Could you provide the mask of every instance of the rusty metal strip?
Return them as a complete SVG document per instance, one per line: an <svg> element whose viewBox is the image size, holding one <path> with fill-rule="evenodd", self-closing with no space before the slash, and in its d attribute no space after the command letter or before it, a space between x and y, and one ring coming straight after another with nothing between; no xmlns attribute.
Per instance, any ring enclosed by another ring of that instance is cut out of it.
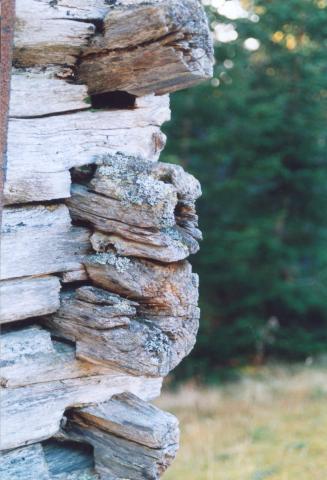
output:
<svg viewBox="0 0 327 480"><path fill-rule="evenodd" d="M10 85L12 58L15 9L15 0L0 0L0 221L1 221L3 201L3 191L6 168L7 131L8 127L8 115L9 107Z"/></svg>

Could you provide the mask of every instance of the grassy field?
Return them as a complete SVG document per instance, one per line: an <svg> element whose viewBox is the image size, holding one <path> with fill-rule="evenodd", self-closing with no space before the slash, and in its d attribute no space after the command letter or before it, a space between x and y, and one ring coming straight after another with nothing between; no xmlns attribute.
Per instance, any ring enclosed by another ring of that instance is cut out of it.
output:
<svg viewBox="0 0 327 480"><path fill-rule="evenodd" d="M209 389L199 389L193 385L183 386L176 393L166 392L157 403L160 407L178 415L181 425L181 447L175 463L163 478L169 480L327 480L327 369L308 367L297 367L291 368L271 367L258 369L247 369L239 382Z"/></svg>

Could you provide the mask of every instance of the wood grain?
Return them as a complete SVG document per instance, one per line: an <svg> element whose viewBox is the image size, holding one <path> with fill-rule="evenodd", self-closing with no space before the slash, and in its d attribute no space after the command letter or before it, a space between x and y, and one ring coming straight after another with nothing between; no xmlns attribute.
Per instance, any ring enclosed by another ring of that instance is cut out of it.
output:
<svg viewBox="0 0 327 480"><path fill-rule="evenodd" d="M125 91L140 96L153 92L161 94L192 86L212 76L212 67L213 49L206 18L203 8L198 0L151 0L147 2L132 2L114 5L104 18L102 31L93 36L88 47L83 49L82 58L79 68L79 78L87 84L91 93L99 93L109 91Z"/></svg>
<svg viewBox="0 0 327 480"><path fill-rule="evenodd" d="M8 140L8 162L3 197L5 206L2 225L0 266L1 322L5 324L1 338L1 448L4 452L0 473L3 480L57 480L104 479L157 480L171 463L178 447L178 422L174 417L147 403L159 394L163 378L193 349L199 322L198 280L186 258L198 250L201 237L195 203L201 192L199 182L179 166L157 162L166 140L160 126L170 118L168 93L197 83L211 76L212 68L212 42L203 8L199 0L17 0Z"/></svg>
<svg viewBox="0 0 327 480"><path fill-rule="evenodd" d="M85 228L72 226L71 221L67 207L63 205L50 205L41 206L7 207L4 211L2 228L0 266L0 279L7 279L35 275L39 275L72 270L79 267L84 255L88 253L90 248L89 237L89 231Z"/></svg>
<svg viewBox="0 0 327 480"><path fill-rule="evenodd" d="M4 204L13 204L66 198L70 196L71 179L69 169L76 167L101 161L102 155L122 153L129 155L135 155L149 161L156 161L165 143L165 138L158 127L170 117L168 98L149 96L136 104L135 110L106 110L84 111L41 118L12 118L9 123L8 144L8 169L4 192Z"/></svg>
<svg viewBox="0 0 327 480"><path fill-rule="evenodd" d="M68 437L85 441L93 445L95 458L95 470L100 474L101 478L106 478L142 480L147 479L158 480L171 463L177 452L179 438L178 421L173 415L162 411L131 394L123 394L114 397L109 401L94 407L74 411L69 414L66 432Z"/></svg>
<svg viewBox="0 0 327 480"><path fill-rule="evenodd" d="M1 401L2 414L1 449L6 450L43 440L50 437L58 432L63 414L68 407L72 407L101 402L110 399L112 395L126 391L132 392L145 400L154 399L160 392L161 378L154 379L143 377L135 377L119 371L75 360L74 348L70 348L61 343L57 344L53 343L48 332L38 327L31 327L26 329L7 333L1 336L2 345L1 370Z"/></svg>
<svg viewBox="0 0 327 480"><path fill-rule="evenodd" d="M60 283L58 278L54 276L45 276L36 278L28 277L5 281L0 281L0 323L2 324L33 317L41 316L55 312L59 307L60 303L59 299Z"/></svg>

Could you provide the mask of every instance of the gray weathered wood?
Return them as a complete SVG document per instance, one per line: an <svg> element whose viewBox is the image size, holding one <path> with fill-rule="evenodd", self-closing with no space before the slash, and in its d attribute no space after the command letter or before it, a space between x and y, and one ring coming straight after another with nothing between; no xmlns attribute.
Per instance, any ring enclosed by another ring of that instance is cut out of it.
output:
<svg viewBox="0 0 327 480"><path fill-rule="evenodd" d="M60 304L59 297L60 283L58 278L54 276L47 276L35 278L28 277L0 282L0 323L7 323L31 317L35 317L53 313L59 308Z"/></svg>
<svg viewBox="0 0 327 480"><path fill-rule="evenodd" d="M124 236L113 234L106 234L96 231L91 237L91 242L94 250L98 252L106 252L111 250L112 246L121 256L130 256L151 259L166 263L179 261L198 251L199 247L198 241L191 235L190 235L183 229L177 226L156 232L151 232L151 230L145 231L136 227L125 227L117 223L107 221L106 226L112 225L112 229L125 233Z"/></svg>
<svg viewBox="0 0 327 480"><path fill-rule="evenodd" d="M61 276L61 280L63 284L77 282L82 282L88 280L88 277L85 269L81 264L80 268L66 272L63 272Z"/></svg>
<svg viewBox="0 0 327 480"><path fill-rule="evenodd" d="M1 348L1 367L0 382L3 387L8 388L15 388L40 383L112 373L112 370L100 365L90 364L76 360L75 355L75 348L71 345L56 341L51 340L50 333L38 326L31 326L1 334L0 338Z"/></svg>
<svg viewBox="0 0 327 480"><path fill-rule="evenodd" d="M49 64L74 65L83 47L87 47L90 37L95 33L95 25L90 20L100 16L100 10L96 6L97 2L104 6L104 2L86 1L78 2L74 0L66 1L60 0L54 4L46 0L17 0L16 9L16 23L14 45L14 60L17 65L24 66L45 65Z"/></svg>
<svg viewBox="0 0 327 480"><path fill-rule="evenodd" d="M121 155L102 157L102 165L97 167L95 174L88 185L73 184L72 197L67 202L74 219L86 221L106 234L96 232L91 239L95 251L104 252L113 245L120 255L150 258L164 262L173 262L184 259L191 253L196 253L199 247L198 240L202 236L197 228L197 217L195 213L195 202L201 193L200 185L194 177L188 174L179 166L161 163L150 163L134 157L125 157Z"/></svg>
<svg viewBox="0 0 327 480"><path fill-rule="evenodd" d="M21 479L28 480L51 480L41 444L36 444L3 453L0 464L0 476L1 480L17 480Z"/></svg>
<svg viewBox="0 0 327 480"><path fill-rule="evenodd" d="M45 70L40 68L26 69L13 69L11 81L11 89L10 112L10 117L21 117L25 118L52 114L74 110L84 110L91 107L87 101L88 94L86 86L69 83L62 78L66 75L74 73L68 69L51 66Z"/></svg>
<svg viewBox="0 0 327 480"><path fill-rule="evenodd" d="M69 414L66 430L68 437L89 442L94 446L95 470L104 478L142 480L146 479L156 480L161 476L171 463L177 452L179 438L178 421L174 416L144 402L132 394L122 394L113 398L108 402L96 406L74 411Z"/></svg>
<svg viewBox="0 0 327 480"><path fill-rule="evenodd" d="M69 416L69 420L83 423L84 421L91 425L96 427L101 430L151 448L157 449L169 446L172 442L174 436L175 441L178 433L178 422L176 418L169 413L163 411L156 407L141 400L133 394L127 393L123 393L112 397L109 401L98 405L85 407L81 409L75 409Z"/></svg>
<svg viewBox="0 0 327 480"><path fill-rule="evenodd" d="M135 307L136 303L123 299L117 295L111 294L107 291L92 287L81 287L74 293L62 294L61 308L57 315L61 315L70 323L76 323L86 327L104 330L130 324L129 316L135 316L136 312Z"/></svg>
<svg viewBox="0 0 327 480"><path fill-rule="evenodd" d="M212 46L207 23L200 0L18 0L8 146L8 166L4 191L5 212L2 227L0 268L1 322L7 323L1 335L1 448L6 452L0 471L5 480L80 480L85 477L95 480L157 480L175 456L178 442L177 419L143 402L159 395L163 376L168 374L194 346L200 312L197 306L198 279L184 258L198 250L199 233L195 205L200 192L200 184L180 167L157 162L166 140L159 127L170 117L168 96L163 94L197 83L210 76L212 68ZM38 316L38 325L14 322ZM68 438L79 445L49 440L54 435L62 441ZM64 285L59 303L60 280Z"/></svg>
<svg viewBox="0 0 327 480"><path fill-rule="evenodd" d="M134 300L140 303L139 314L155 316L166 315L178 317L184 317L193 313L198 301L198 280L197 275L192 273L191 265L186 261L169 264L162 264L143 259L122 257L111 251L111 252L92 255L85 258L84 262L89 276L94 284L118 294Z"/></svg>
<svg viewBox="0 0 327 480"><path fill-rule="evenodd" d="M169 371L177 366L184 357L189 354L194 346L199 323L198 294L198 276L193 274L189 262L178 262L165 265L146 260L121 257L113 252L90 256L85 259L85 266L94 284L139 302L138 317L146 320L146 325L160 330L161 334L157 334L158 344L154 341L154 353L157 345L159 352L168 351L168 358L159 356L160 375L164 375ZM129 335L118 330L110 341L116 344L123 344L118 349L123 349L124 341L129 342ZM95 349L91 350L88 344L79 347L79 355L89 358L100 354ZM118 354L115 361L122 365L122 360ZM140 346L144 349L144 339ZM151 334L156 338L155 331ZM139 365L139 369L145 366Z"/></svg>
<svg viewBox="0 0 327 480"><path fill-rule="evenodd" d="M63 205L8 207L4 209L2 227L0 267L0 278L5 279L34 275L38 275L71 270L78 268L83 257L90 250L89 231L85 228L72 226L71 221L67 207Z"/></svg>
<svg viewBox="0 0 327 480"><path fill-rule="evenodd" d="M77 356L81 359L114 367L137 375L166 376L193 348L198 327L199 313L197 306L197 277L192 272L190 266L187 262L164 265L142 260L120 257L111 252L92 256L85 259L86 268L93 282L128 298L132 298L140 302L131 306L130 301L113 297L117 303L113 305L108 305L108 299L112 302L110 293L91 287L83 287L74 293L69 293L63 296L61 307L56 313L47 319L47 325L54 333L77 343Z"/></svg>
<svg viewBox="0 0 327 480"><path fill-rule="evenodd" d="M24 66L45 65L49 64L74 65L82 54L83 60L79 69L79 77L88 84L89 90L95 93L118 90L126 91L138 95L143 95L154 92L161 94L190 86L210 77L212 73L212 44L206 19L202 6L198 0L152 0L146 3L137 1L119 2L111 7L104 1L95 0L88 4L84 1L80 4L73 0L66 2L60 0L54 5L45 1L27 0L18 0L14 58L17 65ZM101 21L104 28L97 34L95 23Z"/></svg>
<svg viewBox="0 0 327 480"><path fill-rule="evenodd" d="M54 440L44 442L4 452L3 451L0 466L0 476L2 480L17 480L21 479L28 480L99 480L99 476L95 473L93 455L91 446L73 442L59 442Z"/></svg>
<svg viewBox="0 0 327 480"><path fill-rule="evenodd" d="M65 410L71 407L100 402L110 399L112 395L126 391L130 391L146 400L156 397L160 393L161 378L152 379L140 376L136 377L111 369L107 369L101 365L89 364L75 360L74 349L51 342L49 333L36 327L32 327L21 331L15 331L2 335L1 378L2 389L1 394L2 423L1 436L1 449L11 449L48 438L58 432L61 419Z"/></svg>
<svg viewBox="0 0 327 480"><path fill-rule="evenodd" d="M147 400L159 396L160 380L155 379L129 376L125 374L111 374L69 379L36 384L20 388L6 389L1 393L2 401L2 429L1 448L10 449L43 440L52 436L59 430L60 422L64 412L67 408L99 402L108 400L112 395L126 391L130 391Z"/></svg>
<svg viewBox="0 0 327 480"><path fill-rule="evenodd" d="M136 375L158 377L167 375L172 367L170 363L170 343L168 338L161 330L151 323L132 321L127 325L105 330L94 329L65 319L65 313L60 310L46 323L54 333L70 340L78 342L76 352L77 358L98 364L106 365Z"/></svg>
<svg viewBox="0 0 327 480"><path fill-rule="evenodd" d="M170 369L170 347L168 338L159 328L148 322L143 322L136 320L136 303L100 289L92 287L81 287L74 293L69 293L63 296L60 309L53 315L47 319L47 325L55 334L77 342L77 357L88 361L126 371L138 375L160 376L167 375Z"/></svg>
<svg viewBox="0 0 327 480"><path fill-rule="evenodd" d="M94 163L104 154L122 152L128 155L136 155L146 160L153 161L157 159L165 143L165 138L158 127L170 117L168 97L149 96L138 101L135 110L107 110L87 111L47 117L27 119L12 118L9 123L8 142L8 168L4 192L4 204L24 203L34 201L41 201L69 197L71 180L69 171L72 167Z"/></svg>
<svg viewBox="0 0 327 480"><path fill-rule="evenodd" d="M206 18L202 5L198 0L152 0L145 2L132 2L114 5L104 18L103 31L92 37L89 48L83 48L82 61L79 67L79 78L86 82L92 93L120 90L137 95L145 95L152 92L159 94L170 92L196 84L212 75L212 65L213 49Z"/></svg>

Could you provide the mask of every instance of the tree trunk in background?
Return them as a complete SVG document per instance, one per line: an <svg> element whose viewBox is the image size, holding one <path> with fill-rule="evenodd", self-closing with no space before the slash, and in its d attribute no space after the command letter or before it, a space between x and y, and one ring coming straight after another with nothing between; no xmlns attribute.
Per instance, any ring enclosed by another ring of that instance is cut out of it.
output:
<svg viewBox="0 0 327 480"><path fill-rule="evenodd" d="M199 182L178 166L157 162L166 140L159 127L170 118L168 93L195 84L211 76L212 48L206 18L199 0L140 1L70 0L17 0L8 137L8 162L5 182L1 245L1 278L2 368L1 377L3 422L1 448L5 451L0 470L2 479L66 479L77 478L124 479L158 479L171 462L178 448L178 424L176 418L146 403L160 394L162 379L192 350L198 326L198 280L186 258L197 251L201 234L198 229L195 202L201 193Z"/></svg>

